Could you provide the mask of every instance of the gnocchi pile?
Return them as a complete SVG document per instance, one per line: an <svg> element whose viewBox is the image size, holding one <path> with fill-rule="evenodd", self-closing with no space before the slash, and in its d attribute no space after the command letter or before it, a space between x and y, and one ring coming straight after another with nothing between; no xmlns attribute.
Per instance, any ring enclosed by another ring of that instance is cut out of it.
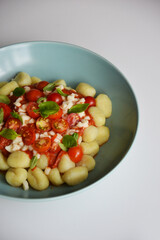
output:
<svg viewBox="0 0 160 240"><path fill-rule="evenodd" d="M101 145L108 141L110 133L109 128L105 126L106 118L110 118L112 111L112 104L110 98L104 94L99 94L95 99L96 91L93 87L86 83L79 83L76 90L66 86L65 81L61 79L50 83L46 81L42 81L37 77L30 77L26 72L19 72L11 82L0 82L0 170L5 171L5 178L8 184L14 187L22 187L27 190L31 187L36 190L42 191L48 188L50 183L55 186L59 186L65 183L71 186L78 184L87 179L89 171L93 170L96 163L94 157L98 152Z"/></svg>

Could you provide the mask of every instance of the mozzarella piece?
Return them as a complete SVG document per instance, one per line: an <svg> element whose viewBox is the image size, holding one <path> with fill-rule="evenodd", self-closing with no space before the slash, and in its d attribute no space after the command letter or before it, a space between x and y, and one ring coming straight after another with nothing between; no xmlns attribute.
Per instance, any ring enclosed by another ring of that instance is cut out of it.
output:
<svg viewBox="0 0 160 240"><path fill-rule="evenodd" d="M16 137L10 145L5 147L5 149L9 152L14 152L20 150L24 145L23 140L22 142L22 138L23 137L19 136L17 137Z"/></svg>
<svg viewBox="0 0 160 240"><path fill-rule="evenodd" d="M25 86L24 88L26 93L30 91L31 88L29 86Z"/></svg>
<svg viewBox="0 0 160 240"><path fill-rule="evenodd" d="M55 139L54 138L54 142L59 143L60 143L60 142L62 138L62 136L58 133Z"/></svg>
<svg viewBox="0 0 160 240"><path fill-rule="evenodd" d="M49 175L49 174L51 170L51 168L50 167L46 167L44 173L46 174L44 175Z"/></svg>
<svg viewBox="0 0 160 240"><path fill-rule="evenodd" d="M23 98L23 96L19 97L14 103L14 104L16 107L20 107L21 106L21 102Z"/></svg>

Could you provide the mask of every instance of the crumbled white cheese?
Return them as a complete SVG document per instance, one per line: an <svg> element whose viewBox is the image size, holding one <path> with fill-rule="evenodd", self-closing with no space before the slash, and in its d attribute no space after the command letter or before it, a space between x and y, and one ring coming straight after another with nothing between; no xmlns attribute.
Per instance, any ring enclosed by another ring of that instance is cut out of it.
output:
<svg viewBox="0 0 160 240"><path fill-rule="evenodd" d="M55 134L55 132L51 130L52 131L47 132L52 136L56 135Z"/></svg>
<svg viewBox="0 0 160 240"><path fill-rule="evenodd" d="M44 175L49 175L49 174L51 170L51 168L50 167L46 167L44 173L46 174Z"/></svg>
<svg viewBox="0 0 160 240"><path fill-rule="evenodd" d="M55 139L54 138L54 142L59 143L61 141L62 137L59 133L58 133Z"/></svg>
<svg viewBox="0 0 160 240"><path fill-rule="evenodd" d="M23 189L26 190L24 191L29 190L29 185L27 180L26 179L23 183Z"/></svg>
<svg viewBox="0 0 160 240"><path fill-rule="evenodd" d="M31 88L29 86L25 86L24 88L26 93L30 91Z"/></svg>
<svg viewBox="0 0 160 240"><path fill-rule="evenodd" d="M81 127L86 128L89 126L88 120L84 119L82 119L81 122L79 122L76 126L80 128L83 128Z"/></svg>
<svg viewBox="0 0 160 240"><path fill-rule="evenodd" d="M51 136L47 133L49 132L45 132L41 134L40 133L40 138L48 137L51 138Z"/></svg>
<svg viewBox="0 0 160 240"><path fill-rule="evenodd" d="M13 96L13 92L12 92L8 95Z"/></svg>
<svg viewBox="0 0 160 240"><path fill-rule="evenodd" d="M27 115L23 113L21 113L20 116L21 116L23 121L23 125L21 126L24 126L28 124L30 122L28 121L32 119Z"/></svg>
<svg viewBox="0 0 160 240"><path fill-rule="evenodd" d="M22 151L24 151L28 150L29 147L26 145L25 145L22 147Z"/></svg>
<svg viewBox="0 0 160 240"><path fill-rule="evenodd" d="M16 137L10 145L5 147L5 148L8 152L12 152L20 150L24 145L23 140L22 142L22 138L23 137L19 136L17 137Z"/></svg>
<svg viewBox="0 0 160 240"><path fill-rule="evenodd" d="M46 96L50 94L52 91L45 91L44 93Z"/></svg>
<svg viewBox="0 0 160 240"><path fill-rule="evenodd" d="M38 133L34 134L36 135L36 140L39 138L40 134Z"/></svg>
<svg viewBox="0 0 160 240"><path fill-rule="evenodd" d="M30 144L30 146L28 146L28 148L31 152L33 149L33 148Z"/></svg>
<svg viewBox="0 0 160 240"><path fill-rule="evenodd" d="M62 90L64 89L64 86L63 85L59 85L55 88L57 89L58 88Z"/></svg>
<svg viewBox="0 0 160 240"><path fill-rule="evenodd" d="M87 116L83 119L87 120L90 120L90 116Z"/></svg>
<svg viewBox="0 0 160 240"><path fill-rule="evenodd" d="M78 114L80 118L81 118L86 116L85 112L84 111L79 113Z"/></svg>
<svg viewBox="0 0 160 240"><path fill-rule="evenodd" d="M39 160L40 159L41 155L38 153L37 152L36 156Z"/></svg>
<svg viewBox="0 0 160 240"><path fill-rule="evenodd" d="M16 107L20 107L21 105L21 101L23 100L23 96L19 97L14 103L14 104Z"/></svg>
<svg viewBox="0 0 160 240"><path fill-rule="evenodd" d="M38 153L37 152L36 150L33 150L33 154L34 156Z"/></svg>
<svg viewBox="0 0 160 240"><path fill-rule="evenodd" d="M67 129L66 133L67 135L71 135L75 133L76 132L78 132L78 130L74 129Z"/></svg>
<svg viewBox="0 0 160 240"><path fill-rule="evenodd" d="M77 103L78 104L84 104L85 102L85 98L81 98Z"/></svg>
<svg viewBox="0 0 160 240"><path fill-rule="evenodd" d="M30 123L34 123L36 121L32 118L27 122Z"/></svg>
<svg viewBox="0 0 160 240"><path fill-rule="evenodd" d="M77 101L77 99L75 99L77 94L72 93L72 94L67 96L67 100L70 101Z"/></svg>
<svg viewBox="0 0 160 240"><path fill-rule="evenodd" d="M26 109L28 105L29 104L24 104L20 107L25 110L26 110Z"/></svg>

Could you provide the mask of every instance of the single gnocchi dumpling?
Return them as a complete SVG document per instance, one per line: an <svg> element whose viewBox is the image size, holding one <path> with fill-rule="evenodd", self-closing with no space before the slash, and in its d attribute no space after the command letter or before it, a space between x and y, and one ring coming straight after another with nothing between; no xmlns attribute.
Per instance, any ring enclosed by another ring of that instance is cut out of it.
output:
<svg viewBox="0 0 160 240"><path fill-rule="evenodd" d="M76 166L82 166L87 168L89 172L90 171L93 170L95 168L95 164L96 164L95 160L92 156L88 155L83 155L83 156L80 162L77 163Z"/></svg>
<svg viewBox="0 0 160 240"><path fill-rule="evenodd" d="M50 181L53 185L58 186L64 183L64 181L63 181L59 171L58 168L53 168L49 173L48 177Z"/></svg>
<svg viewBox="0 0 160 240"><path fill-rule="evenodd" d="M37 167L33 170L29 169L28 172L28 181L32 188L36 189L34 190L40 190L38 191L45 190L47 187L48 189L49 183L49 181L47 177L44 173L40 168Z"/></svg>
<svg viewBox="0 0 160 240"><path fill-rule="evenodd" d="M9 82L6 81L2 81L1 83L0 81L0 88Z"/></svg>
<svg viewBox="0 0 160 240"><path fill-rule="evenodd" d="M9 82L1 87L0 90L0 94L5 95L9 95L13 90L14 92L14 89L18 87L18 85L16 81L12 81L10 82Z"/></svg>
<svg viewBox="0 0 160 240"><path fill-rule="evenodd" d="M44 154L42 154L38 160L37 163L37 167L38 167L43 170L48 166L48 157Z"/></svg>
<svg viewBox="0 0 160 240"><path fill-rule="evenodd" d="M97 127L96 127L92 125L90 126L84 130L82 137L83 141L86 142L91 142L95 140L97 136L98 132Z"/></svg>
<svg viewBox="0 0 160 240"><path fill-rule="evenodd" d="M63 79L59 79L55 81L54 82L56 86L60 85L64 85L62 86L66 87L66 83Z"/></svg>
<svg viewBox="0 0 160 240"><path fill-rule="evenodd" d="M90 107L88 111L89 113L92 117L94 121L96 126L98 127L104 125L105 125L105 116L103 112L97 107Z"/></svg>
<svg viewBox="0 0 160 240"><path fill-rule="evenodd" d="M62 179L65 180L63 181L69 185L74 186L72 185L76 185L84 181L88 176L88 171L86 167L78 166L80 167L75 167L71 169L70 169L66 172L64 174L62 177Z"/></svg>
<svg viewBox="0 0 160 240"><path fill-rule="evenodd" d="M83 154L94 156L99 152L99 146L97 142L96 141L92 141L92 142L87 143L89 142L83 142L80 144L83 150Z"/></svg>
<svg viewBox="0 0 160 240"><path fill-rule="evenodd" d="M87 96L89 96L94 97L96 93L96 90L90 85L86 83L79 83L77 87L76 86L76 91L86 97Z"/></svg>
<svg viewBox="0 0 160 240"><path fill-rule="evenodd" d="M105 126L100 126L102 127L98 127L98 133L96 139L97 143L100 145L101 145L108 141L110 134L109 128Z"/></svg>
<svg viewBox="0 0 160 240"><path fill-rule="evenodd" d="M5 176L6 180L7 181L9 185L16 187L18 187L22 185L25 180L26 182L27 176L27 171L25 169L21 168L9 168L9 169L6 174Z"/></svg>
<svg viewBox="0 0 160 240"><path fill-rule="evenodd" d="M71 160L68 154L67 153L63 155L58 165L58 169L60 173L64 173L65 172L71 168L75 167L75 163Z"/></svg>
<svg viewBox="0 0 160 240"><path fill-rule="evenodd" d="M40 78L33 76L31 78L31 84L35 84L40 82L42 80Z"/></svg>
<svg viewBox="0 0 160 240"><path fill-rule="evenodd" d="M11 167L16 168L28 168L30 165L30 159L28 154L22 151L16 151L12 153L11 153L8 158L7 160L7 164Z"/></svg>
<svg viewBox="0 0 160 240"><path fill-rule="evenodd" d="M109 118L111 116L112 112L112 103L109 97L105 94L99 94L96 98L96 105L100 110L101 108L101 110L104 114L106 118Z"/></svg>
<svg viewBox="0 0 160 240"><path fill-rule="evenodd" d="M14 79L14 81L16 81L20 87L26 86L27 85L31 85L32 84L31 77L29 76L30 75L24 72L19 72Z"/></svg>
<svg viewBox="0 0 160 240"><path fill-rule="evenodd" d="M0 151L0 170L6 171L5 170L9 169L9 165L7 163L7 159Z"/></svg>

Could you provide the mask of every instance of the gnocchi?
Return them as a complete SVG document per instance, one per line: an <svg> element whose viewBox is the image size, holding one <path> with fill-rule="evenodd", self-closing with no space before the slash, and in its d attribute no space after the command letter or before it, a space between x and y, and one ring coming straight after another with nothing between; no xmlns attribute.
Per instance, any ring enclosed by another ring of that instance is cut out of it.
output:
<svg viewBox="0 0 160 240"><path fill-rule="evenodd" d="M112 112L112 103L110 99L107 95L103 94L96 95L96 89L87 83L79 83L76 90L70 87L67 87L66 83L63 79L59 79L51 83L44 81L37 77L30 77L30 75L24 72L19 72L11 82L6 82L0 83L0 92L1 98L4 103L0 103L1 114L0 133L0 170L5 171L5 178L7 183L14 187L22 187L25 191L29 189L29 186L38 191L42 191L48 188L50 183L54 186L59 186L65 183L70 186L79 184L87 179L88 173L94 169L96 165L96 159L93 158L99 151L101 145L108 141L110 134L109 129L106 125L106 118L110 117ZM16 99L9 103L12 96Z"/></svg>

